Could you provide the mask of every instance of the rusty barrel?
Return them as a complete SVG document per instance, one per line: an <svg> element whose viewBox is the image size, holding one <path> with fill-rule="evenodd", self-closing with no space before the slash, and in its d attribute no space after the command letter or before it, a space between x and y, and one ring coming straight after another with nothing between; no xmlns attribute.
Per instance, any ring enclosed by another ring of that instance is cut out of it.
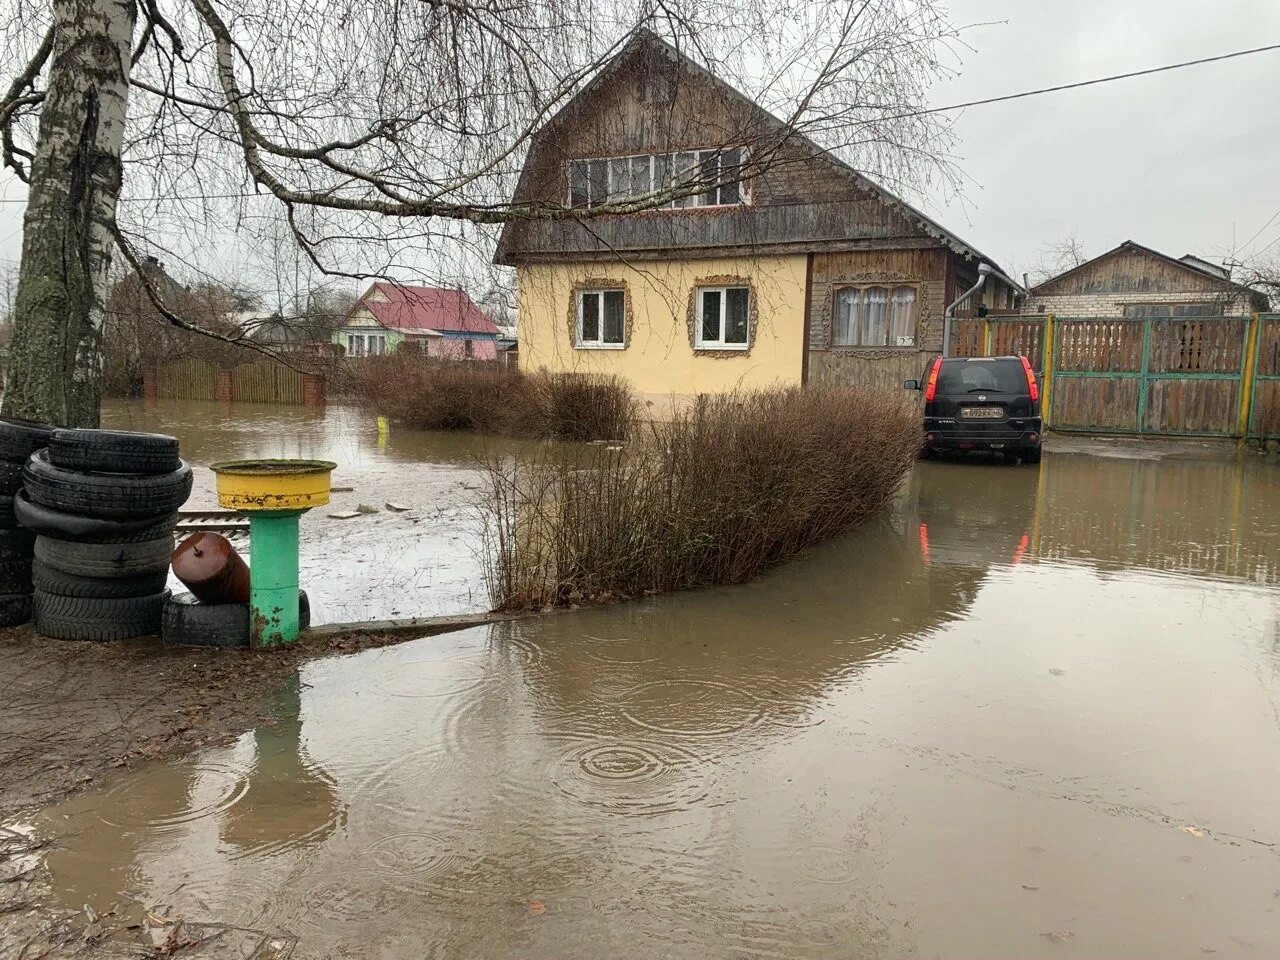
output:
<svg viewBox="0 0 1280 960"><path fill-rule="evenodd" d="M196 598L205 603L248 603L250 598L250 574L248 565L226 538L216 533L201 531L193 534L182 541L173 552L171 561L173 573L191 592Z"/></svg>

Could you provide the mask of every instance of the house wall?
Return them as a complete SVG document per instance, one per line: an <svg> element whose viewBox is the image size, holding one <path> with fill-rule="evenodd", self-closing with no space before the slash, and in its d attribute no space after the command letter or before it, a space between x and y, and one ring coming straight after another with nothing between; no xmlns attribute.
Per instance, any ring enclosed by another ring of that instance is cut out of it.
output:
<svg viewBox="0 0 1280 960"><path fill-rule="evenodd" d="M470 355L466 350L467 337L459 336L445 336L429 338L428 355L433 358L461 360L466 359L488 361L497 360L496 339L483 339L478 335L470 340L472 347Z"/></svg>
<svg viewBox="0 0 1280 960"><path fill-rule="evenodd" d="M948 251L939 248L927 250L856 251L813 255L812 288L809 313L810 329L808 383L817 385L868 386L900 390L903 379L919 378L929 356L937 355L942 346L942 320L948 298L947 279ZM917 310L916 346L908 348L890 347L842 347L831 344L837 290L848 285L908 285L916 288Z"/></svg>
<svg viewBox="0 0 1280 960"><path fill-rule="evenodd" d="M1136 292L1117 292L1068 294L1052 296L1031 296L1024 307L1023 314L1050 314L1063 317L1123 317L1125 304L1222 302L1224 315L1242 315L1252 312L1253 307L1248 297L1220 293Z"/></svg>
<svg viewBox="0 0 1280 960"><path fill-rule="evenodd" d="M385 353L395 352L405 339L403 334L389 330L380 324L369 310L361 309L353 312L346 324L336 330L331 337L332 342L345 350L348 334L359 335L379 334L385 337Z"/></svg>
<svg viewBox="0 0 1280 960"><path fill-rule="evenodd" d="M1026 302L1023 312L1033 314L1049 313L1069 317L1114 317L1123 315L1125 304L1162 303L1222 303L1226 315L1250 313L1254 307L1248 294L1209 275L1127 245L1111 254L1102 256L1078 269L1036 287Z"/></svg>
<svg viewBox="0 0 1280 960"><path fill-rule="evenodd" d="M518 267L519 369L530 372L615 374L624 377L659 416L663 406L702 393L798 384L802 380L806 259L805 255L767 257L649 261L638 267L617 263L530 264ZM695 351L692 340L694 290L697 286L746 282L752 287L749 351ZM624 349L581 349L576 346L577 293L582 289L608 285L626 291L626 343Z"/></svg>

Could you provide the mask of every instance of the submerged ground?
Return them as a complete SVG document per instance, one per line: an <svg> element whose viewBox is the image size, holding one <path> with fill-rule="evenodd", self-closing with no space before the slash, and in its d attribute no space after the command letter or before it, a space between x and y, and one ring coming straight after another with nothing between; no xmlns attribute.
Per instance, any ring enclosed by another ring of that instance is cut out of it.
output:
<svg viewBox="0 0 1280 960"><path fill-rule="evenodd" d="M476 629L284 668L219 730L226 738L173 760L137 763L9 825L39 842L43 903L101 912L123 902L229 931L196 954L307 957L1133 957L1274 956L1280 948L1280 472L1256 457L1166 455L1166 448L1060 444L1038 470L989 464L921 463L893 516L749 584ZM416 510L460 509L470 440L396 434L380 453L372 425L335 410L295 449L284 445L280 415L232 454L317 456L348 442L355 498L410 500ZM378 615L446 612L437 599L474 597L475 560L447 539L387 545L330 521L338 576L309 559L311 582L335 621L363 616L354 597L376 597ZM193 459L221 457L244 426L183 443ZM398 532L391 514L370 518Z"/></svg>

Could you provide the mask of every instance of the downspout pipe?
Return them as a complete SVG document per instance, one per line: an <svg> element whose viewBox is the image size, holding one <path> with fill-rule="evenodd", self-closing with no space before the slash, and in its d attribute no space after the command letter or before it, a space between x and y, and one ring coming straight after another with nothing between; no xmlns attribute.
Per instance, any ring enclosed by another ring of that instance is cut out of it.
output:
<svg viewBox="0 0 1280 960"><path fill-rule="evenodd" d="M983 289L988 277L995 272L993 267L986 263L980 263L978 267L979 276L975 284L949 305L944 314L944 333L942 351L942 357L950 356L952 317L958 305Z"/></svg>

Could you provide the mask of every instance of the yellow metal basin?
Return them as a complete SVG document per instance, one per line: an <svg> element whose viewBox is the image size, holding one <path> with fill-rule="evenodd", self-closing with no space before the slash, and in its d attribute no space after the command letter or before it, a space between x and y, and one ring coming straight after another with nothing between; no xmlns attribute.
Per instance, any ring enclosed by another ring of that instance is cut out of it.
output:
<svg viewBox="0 0 1280 960"><path fill-rule="evenodd" d="M221 506L243 512L262 511L302 510L330 503L330 472L338 466L331 461L308 460L245 460L214 463L210 467L216 474L218 499Z"/></svg>

